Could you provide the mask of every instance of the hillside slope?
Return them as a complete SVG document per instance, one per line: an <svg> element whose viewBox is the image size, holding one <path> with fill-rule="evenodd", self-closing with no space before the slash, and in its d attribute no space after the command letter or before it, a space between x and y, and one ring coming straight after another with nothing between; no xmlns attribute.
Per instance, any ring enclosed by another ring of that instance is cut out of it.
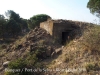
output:
<svg viewBox="0 0 100 75"><path fill-rule="evenodd" d="M84 31L81 37L77 39L75 39L71 41L67 44L66 45L62 51L62 54L60 55L59 56L57 59L53 60L53 61L49 66L53 68L58 68L58 73L55 75L100 75L100 26L94 25L90 26L89 26L85 29L84 30Z"/></svg>
<svg viewBox="0 0 100 75"><path fill-rule="evenodd" d="M96 74L100 75L100 39L100 26L94 25L88 25L82 30L84 30L81 37L80 38L76 38L70 41L70 42L63 46L60 44L54 39L44 30L40 28L35 28L35 29L31 31L26 35L22 38L16 41L12 44L11 44L5 49L1 51L0 52L0 75L4 75L4 72L5 74L6 75L13 75L9 73L9 74L5 73L5 67L3 65L4 62L8 61L12 62L7 66L10 68L11 68L11 64L14 69L16 63L18 64L19 63L14 61L19 60L19 58L23 59L23 61L28 62L25 64L27 68L33 68L33 66L37 67L38 68L42 68L42 74L38 69L38 73L33 72L31 72L35 74L28 74L31 75L96 75ZM17 69L19 67L17 64ZM14 65L11 63L14 62ZM20 67L23 68L23 67L24 66ZM24 67L25 69L25 66Z"/></svg>
<svg viewBox="0 0 100 75"><path fill-rule="evenodd" d="M0 61L1 59L0 64L1 67L0 68L0 73L1 73L0 75L2 75L4 74L5 67L3 67L3 63L10 61L11 62L17 60L19 60L19 58L26 60L26 58L30 58L30 62L32 59L29 57L33 56L33 58L36 54L36 59L37 57L39 61L41 61L45 59L47 59L54 56L54 54L56 54L55 50L58 48L62 47L61 46L60 44L55 41L57 40L53 40L53 38L49 35L51 34L49 34L44 30L38 27L37 27L33 30L32 30L26 35L20 39L19 39L13 43L9 45L6 49L1 50L0 55ZM30 63L29 61L28 65Z"/></svg>

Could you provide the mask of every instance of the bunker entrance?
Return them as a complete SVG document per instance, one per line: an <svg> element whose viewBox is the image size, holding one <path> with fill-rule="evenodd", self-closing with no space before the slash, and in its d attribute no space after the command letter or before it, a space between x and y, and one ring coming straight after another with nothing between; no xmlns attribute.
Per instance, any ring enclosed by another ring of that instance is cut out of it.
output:
<svg viewBox="0 0 100 75"><path fill-rule="evenodd" d="M69 35L71 31L65 31L67 32L62 32L62 44L66 44L66 42L69 42Z"/></svg>

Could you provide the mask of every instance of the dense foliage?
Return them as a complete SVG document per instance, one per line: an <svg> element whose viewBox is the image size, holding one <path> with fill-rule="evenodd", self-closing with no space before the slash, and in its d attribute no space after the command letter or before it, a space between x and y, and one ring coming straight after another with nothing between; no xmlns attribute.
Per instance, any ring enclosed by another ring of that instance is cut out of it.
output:
<svg viewBox="0 0 100 75"><path fill-rule="evenodd" d="M89 2L87 4L87 8L89 8L91 13L94 14L96 14L97 17L100 17L100 0L89 0Z"/></svg>
<svg viewBox="0 0 100 75"><path fill-rule="evenodd" d="M39 26L40 24L40 22L47 21L48 18L52 18L51 17L45 14L37 14L39 15L35 15L28 20L29 27L32 29L36 26Z"/></svg>
<svg viewBox="0 0 100 75"><path fill-rule="evenodd" d="M2 15L0 15L0 37L3 38L5 37L3 35L6 31L6 23L7 23L4 16Z"/></svg>
<svg viewBox="0 0 100 75"><path fill-rule="evenodd" d="M52 18L51 17L45 14L39 14L32 17L28 20L26 19L21 18L19 14L18 14L12 10L9 10L5 12L5 14L7 18L6 20L4 16L5 15L0 15L0 38L4 38L3 39L10 37L11 38L12 36L12 38L16 37L21 33L27 32L29 29L32 29L36 27L37 26L39 26L40 22L46 21L48 18Z"/></svg>
<svg viewBox="0 0 100 75"><path fill-rule="evenodd" d="M19 35L19 33L23 33L23 31L28 29L28 27L27 20L26 20L22 18L20 18L19 14L18 14L12 10L9 10L6 12L5 13L7 17L7 19L4 19L6 18L2 15L0 15L0 38L4 38L2 39L9 37L14 37Z"/></svg>

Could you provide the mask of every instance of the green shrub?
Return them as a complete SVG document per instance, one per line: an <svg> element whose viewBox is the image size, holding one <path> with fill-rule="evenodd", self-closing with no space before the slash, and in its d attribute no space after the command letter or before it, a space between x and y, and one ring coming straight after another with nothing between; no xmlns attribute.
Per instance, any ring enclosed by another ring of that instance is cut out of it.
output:
<svg viewBox="0 0 100 75"><path fill-rule="evenodd" d="M33 70L38 68L43 68L44 67L40 62L39 64L39 60L38 56L41 56L44 51L45 51L44 48L40 48L38 49L34 52L27 54L27 57L22 59L23 58L20 58L10 62L8 66L8 70L10 70L10 69L15 71L7 71L6 70L5 75L37 75L41 73L42 72L37 71L39 72L34 72ZM27 71L24 69L33 69L31 70L33 71ZM17 71L16 72L16 70L17 70Z"/></svg>
<svg viewBox="0 0 100 75"><path fill-rule="evenodd" d="M28 74L24 72L26 71L22 71L26 66L27 68L27 63L22 59L18 59L16 60L15 60L9 63L8 68L8 70L6 73L5 71L5 75L26 75ZM9 70L13 70L11 71L9 71Z"/></svg>

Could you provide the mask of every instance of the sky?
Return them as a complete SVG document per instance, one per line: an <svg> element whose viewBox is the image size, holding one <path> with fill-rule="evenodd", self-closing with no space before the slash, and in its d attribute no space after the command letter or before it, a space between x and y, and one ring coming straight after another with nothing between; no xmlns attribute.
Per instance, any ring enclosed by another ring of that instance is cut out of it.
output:
<svg viewBox="0 0 100 75"><path fill-rule="evenodd" d="M91 14L89 9L87 8L87 4L89 0L0 0L0 14L6 14L4 13L8 10L12 10L19 14L22 18L28 19L33 16L39 14L46 14L50 16L54 19L64 19L68 20L81 21L86 22L97 23L98 19L95 15Z"/></svg>

